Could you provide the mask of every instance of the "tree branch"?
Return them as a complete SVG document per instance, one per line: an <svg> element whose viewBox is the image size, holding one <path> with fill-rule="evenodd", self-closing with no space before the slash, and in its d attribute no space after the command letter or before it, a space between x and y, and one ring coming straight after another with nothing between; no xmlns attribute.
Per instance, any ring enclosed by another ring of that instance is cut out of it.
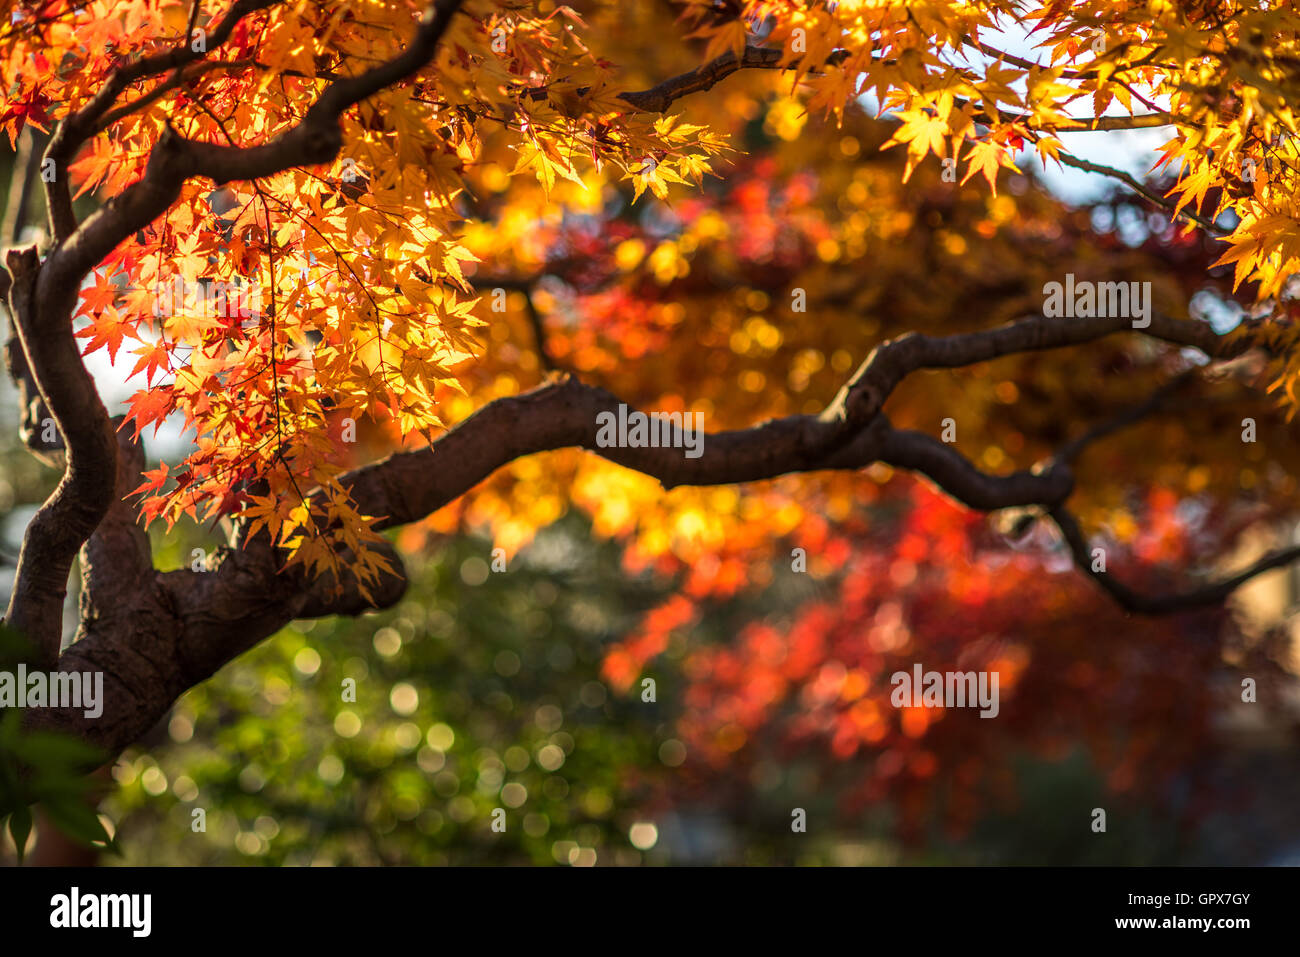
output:
<svg viewBox="0 0 1300 957"><path fill-rule="evenodd" d="M1156 313L1145 328L1133 328L1131 318L1115 317L1065 319L1034 317L993 329L940 337L910 333L876 347L819 418L837 424L839 440L850 435L881 410L887 397L908 374L922 368L955 368L1015 353L1046 350L1090 342L1119 332L1132 331L1176 345L1195 348L1214 359L1234 358L1253 346L1247 336L1231 340L1215 333L1208 323L1191 320L1177 320Z"/></svg>
<svg viewBox="0 0 1300 957"><path fill-rule="evenodd" d="M379 529L421 519L462 495L501 466L521 456L564 447L581 447L659 480L664 486L725 484L766 479L789 473L860 467L892 457L904 467L919 469L972 506L989 509L1032 503L1051 504L1070 494L1060 471L1053 468L996 480L976 473L953 450L918 433L894 431L880 413L887 398L907 375L924 368L954 368L1013 354L1082 344L1124 331L1136 332L1180 346L1197 348L1213 359L1233 358L1252 346L1247 339L1218 336L1207 323L1152 315L1150 327L1135 330L1125 318L1064 319L1032 318L997 328L941 337L908 334L877 346L828 407L820 415L796 415L744 429L705 434L700 458L685 458L680 448L604 448L597 446L597 414L618 411L621 399L570 377L487 405L425 449L397 454L349 473L343 479L363 513L380 516Z"/></svg>
<svg viewBox="0 0 1300 957"><path fill-rule="evenodd" d="M619 98L642 112L664 112L678 99L694 93L707 91L728 76L742 69L779 69L784 53L781 49L747 46L740 57L729 51L701 66L664 81L649 89L620 94ZM828 65L835 65L848 57L847 51L839 51L826 60Z"/></svg>
<svg viewBox="0 0 1300 957"><path fill-rule="evenodd" d="M174 203L186 178L203 175L219 185L236 180L255 180L295 166L332 163L343 143L338 121L343 111L371 95L414 74L432 59L438 42L463 0L437 0L427 10L408 48L396 57L357 76L337 80L329 84L299 123L263 144L244 148L190 141L169 127L151 153L143 178L106 203L59 246L42 272L42 281L50 289L71 288L75 297L76 284L127 236L152 222ZM65 143L75 141L81 120L74 118L61 125L55 139ZM268 0L248 0L245 10L268 5Z"/></svg>
<svg viewBox="0 0 1300 957"><path fill-rule="evenodd" d="M1071 466L1087 446L1100 439L1137 422L1158 410L1180 389L1195 377L1199 369L1189 369L1159 388L1143 402L1092 428L1069 442L1058 451L1055 460Z"/></svg>
<svg viewBox="0 0 1300 957"><path fill-rule="evenodd" d="M879 407L905 375L923 368L950 368L1020 352L1078 344L1122 331L1137 331L1175 345L1197 347L1213 358L1235 357L1249 345L1217 336L1207 324L1154 317L1148 329L1131 330L1130 320L1049 319L1038 317L998 328L938 338L910 335L879 345L824 414L791 416L743 429L706 434L699 458L687 458L682 447L638 448L599 446L597 414L619 411L620 398L570 377L558 378L530 392L490 402L423 450L398 453L342 476L359 511L378 516L377 529L419 520L460 497L502 466L524 455L576 446L658 479L664 486L733 484L810 471L856 469L880 461L917 472L971 507L984 510L1037 506L1061 516L1075 479L1062 455L1032 470L1001 477L983 473L952 448L922 433L895 430ZM60 670L106 669L106 716L90 723L81 714L48 709L32 718L42 726L75 732L114 754L152 726L180 694L296 617L359 613L371 606L348 581L339 595L327 583L287 573L263 535L249 540L237 524L231 546L213 572L158 572L127 599L129 626L92 618L59 663ZM398 600L406 584L400 575L382 582L373 604L382 608ZM1256 571L1194 594L1197 602L1212 603ZM1127 607L1143 609L1143 600L1110 580L1105 586ZM1146 601L1153 614L1184 605ZM1296 556L1287 552L1259 566L1276 567Z"/></svg>
<svg viewBox="0 0 1300 957"><path fill-rule="evenodd" d="M1074 478L1070 470L1054 462L1036 470L1016 472L1006 476L997 476L982 472L950 445L921 432L892 430L886 434L879 456L881 462L927 477L951 496L968 507L980 511L995 511L1007 508L1063 502L1073 492Z"/></svg>
<svg viewBox="0 0 1300 957"><path fill-rule="evenodd" d="M96 528L112 501L112 478L116 473L116 449L106 410L83 363L71 326L69 308L61 314L50 312L40 296L40 269L35 247L8 252L7 263L14 282L9 298L24 358L67 450L65 471L59 485L33 517L26 530L6 616L8 624L24 633L36 648L39 661L50 666L58 657L67 580L76 552Z"/></svg>
<svg viewBox="0 0 1300 957"><path fill-rule="evenodd" d="M1144 198L1159 207L1173 212L1175 203L1151 189L1126 171L1085 160L1063 152L1057 155L1061 163L1083 171L1103 175L1124 183ZM1191 211L1189 207L1178 210L1177 215L1194 223L1213 235L1226 236L1233 231L1223 228Z"/></svg>
<svg viewBox="0 0 1300 957"><path fill-rule="evenodd" d="M1108 571L1096 571L1091 548L1074 516L1062 505L1056 505L1048 513L1060 531L1077 567L1088 575L1124 609L1133 613L1155 616L1219 604L1239 587L1260 574L1290 564L1300 558L1300 546L1295 546L1269 554L1238 573L1224 580L1179 592L1156 595L1145 595L1120 582Z"/></svg>

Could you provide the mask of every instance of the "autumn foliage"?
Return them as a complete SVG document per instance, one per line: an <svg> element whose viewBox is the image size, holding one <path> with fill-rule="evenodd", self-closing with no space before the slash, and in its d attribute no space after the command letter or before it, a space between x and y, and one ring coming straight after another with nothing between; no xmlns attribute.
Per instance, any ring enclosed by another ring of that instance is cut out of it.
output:
<svg viewBox="0 0 1300 957"><path fill-rule="evenodd" d="M147 438L170 420L193 442L181 462L150 461L132 495L145 522L230 521L236 546L265 534L291 572L357 576L363 595L398 570L381 534L389 519L357 504L351 470L388 451L418 449L464 428L495 401L576 379L644 410L698 412L712 435L777 420L857 423L842 391L876 348L912 333L934 338L991 331L1041 313L1043 285L1071 273L1097 281L1148 282L1166 335L1094 335L1067 349L1018 348L908 370L871 402L910 450L951 418L963 470L995 484L1070 466L1069 509L1128 589L1151 596L1220 576L1243 531L1283 521L1296 494L1292 417L1300 374L1292 280L1300 265L1299 18L1289 4L1151 0L844 2L683 0L665 4L470 0L434 5L446 19L426 59L337 111L338 144L329 163L294 157L268 173L188 176L162 214L132 224L83 278L72 322L83 355L106 351L133 385L126 428ZM976 777L995 779L1012 742L1054 754L1082 727L1117 789L1182 765L1206 733L1206 684L1234 627L1218 599L1169 623L1125 614L1071 559L1063 499L966 508L944 480L948 449L835 468L820 450L755 480L675 484L575 447L511 458L471 491L392 535L403 551L465 526L484 530L510 556L572 508L626 547L625 573L677 576L679 591L607 650L602 675L624 694L675 646L688 679L680 726L696 773L814 749L834 765L872 758L843 794L849 810L894 794L919 828L935 781L958 782L950 823L970 822ZM171 148L201 163L294 143L335 90L402 56L426 13L421 2L47 2L0 2L0 129L8 139L77 128L76 150L51 156L48 241L61 248L166 171ZM923 656L927 667L998 671L1011 704L1002 721L889 706L888 675ZM718 629L727 604L786 581L795 549L806 555L808 593L715 643L685 637ZM1141 176L1074 156L1077 139L1160 130ZM1048 165L1111 176L1120 192L1091 209L1069 208L1033 180ZM254 311L158 309L159 289L258 290ZM1160 394L1150 413L1090 434ZM1158 728L1185 730L1172 748Z"/></svg>

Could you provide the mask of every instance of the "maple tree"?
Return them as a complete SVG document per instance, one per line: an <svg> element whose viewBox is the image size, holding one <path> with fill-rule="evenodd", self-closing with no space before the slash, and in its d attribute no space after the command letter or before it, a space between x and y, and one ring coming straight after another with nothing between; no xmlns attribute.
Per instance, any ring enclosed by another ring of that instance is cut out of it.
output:
<svg viewBox="0 0 1300 957"><path fill-rule="evenodd" d="M628 567L683 571L684 589L606 659L609 682L625 689L705 602L735 594L802 547L814 577L848 566L841 588L888 617L902 613L874 588L911 586L926 555L950 560L931 585L969 615L1018 579L971 572L994 554L950 528L997 511L1017 536L1057 542L1119 609L1147 615L1218 606L1241 584L1300 555L1289 547L1206 581L1241 529L1284 516L1295 487L1288 421L1299 375L1289 280L1300 256L1293 108L1298 18L1286 5L1206 2L680 2L660 8L539 2L189 3L0 3L0 125L13 148L40 140L24 173L45 195L47 241L9 251L1 280L15 332L7 351L32 449L52 453L44 423L56 423L62 481L28 526L5 621L31 638L42 665L109 675L104 717L53 708L31 716L32 726L69 731L113 754L139 738L182 693L292 620L392 606L406 587L398 551L467 519L511 553L573 504L628 547ZM1026 149L1038 160L1110 175L1160 219L1137 248L1027 188L1015 162ZM1153 283L1155 312L1141 328L1126 316L1043 317L1040 289L1068 273ZM597 416L620 406L705 414L704 455L597 444ZM228 545L208 569L155 570L142 522L223 521ZM1147 180L1071 155L1061 135L1161 128L1170 132ZM729 709L724 737L699 743L733 756L787 687L756 708L721 653L701 652L710 709ZM894 469L922 477L972 512L927 506L887 551L858 508L890 500ZM926 732L913 714L890 728L863 688L830 733L834 753ZM111 418L82 359L103 349L140 383L121 422ZM140 438L176 415L194 443L181 464L145 463ZM60 652L66 580L80 554L83 598L77 641ZM890 638L873 650L836 653L856 684L884 669ZM159 308L160 289L220 289L219 309ZM997 48L998 30L1017 24L1038 44L1035 61ZM800 641L798 627L785 637L746 632L744 648ZM774 149L748 156L757 118ZM1089 535L1105 537L1111 562L1099 570ZM1136 500L1124 468L1148 471ZM1227 311L1238 320L1225 332L1208 320ZM254 290L255 309L227 308ZM951 417L958 441L935 437ZM646 51L640 37L674 36ZM908 755L920 779L931 762Z"/></svg>

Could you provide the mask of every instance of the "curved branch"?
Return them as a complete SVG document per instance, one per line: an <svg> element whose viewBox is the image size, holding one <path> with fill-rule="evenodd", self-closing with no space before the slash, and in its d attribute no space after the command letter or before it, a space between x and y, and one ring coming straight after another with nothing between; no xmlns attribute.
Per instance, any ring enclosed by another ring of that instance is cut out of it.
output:
<svg viewBox="0 0 1300 957"><path fill-rule="evenodd" d="M94 125L90 135L95 135L108 129L123 118L142 109L178 87L185 85L211 72L221 69L236 70L258 65L252 59L241 61L203 61L177 70L171 77L129 102L123 104L104 114Z"/></svg>
<svg viewBox="0 0 1300 957"><path fill-rule="evenodd" d="M1085 160L1063 152L1058 154L1059 162L1082 171L1106 176L1124 183L1144 198L1159 207L1173 212L1176 204L1148 187L1126 171ZM1185 218L1210 233L1221 236L1229 235L1232 231L1203 218L1186 207L1177 211L1177 216Z"/></svg>
<svg viewBox="0 0 1300 957"><path fill-rule="evenodd" d="M619 98L642 112L664 112L678 99L694 93L707 91L728 76L742 69L782 69L780 64L785 55L781 49L747 46L740 57L730 50L701 66L664 81L649 89L620 94ZM837 51L826 61L828 65L835 65L848 57L847 51Z"/></svg>
<svg viewBox="0 0 1300 957"><path fill-rule="evenodd" d="M26 363L67 450L63 479L27 525L6 617L9 624L25 634L37 649L38 659L48 665L57 660L62 632L62 609L72 562L79 548L94 531L112 502L117 452L107 413L82 359L70 324L70 306L61 316L41 297L41 271L35 247L10 251L6 260L14 282L10 293L14 324Z"/></svg>
<svg viewBox="0 0 1300 957"><path fill-rule="evenodd" d="M424 449L399 453L347 473L341 480L362 512L379 517L375 527L383 529L417 521L458 499L507 463L528 455L570 447L583 448L612 462L656 478L667 490L680 485L709 486L773 479L784 475L827 470L851 470L882 462L922 474L971 508L988 511L1027 505L1051 505L1065 500L1073 489L1073 476L1064 465L1051 464L1039 470L996 476L981 472L952 448L923 433L895 430L881 414L847 443L832 452L822 452L835 425L815 416L794 416L743 429L705 434L699 458L687 458L680 447L649 448L601 447L597 440L597 415L607 412L617 415L622 401L607 391L566 378L521 395L494 400Z"/></svg>
<svg viewBox="0 0 1300 957"><path fill-rule="evenodd" d="M1141 330L1127 318L1057 319L1037 317L991 329L940 337L911 333L877 346L828 407L820 415L795 415L744 429L704 434L701 456L687 459L680 448L601 448L597 443L597 414L618 411L621 401L607 391L566 378L517 396L494 400L425 449L397 454L349 473L343 479L363 513L381 517L380 529L418 520L457 498L506 463L527 454L576 446L658 479L665 488L756 481L790 473L861 467L892 456L902 467L917 468L975 508L1002 508L1031 503L1049 505L1069 495L1064 473L1049 466L1040 473L1021 473L1005 479L979 474L953 450L920 433L894 431L880 412L887 398L907 375L924 368L955 368L1014 354L1077 345L1129 330L1180 346L1196 348L1214 359L1234 358L1252 346L1248 339L1219 336L1207 323L1156 316Z"/></svg>
<svg viewBox="0 0 1300 957"><path fill-rule="evenodd" d="M11 277L7 268L0 263L0 301L9 317L11 333L4 346L5 366L18 392L20 420L19 431L23 444L39 458L53 465L52 456L60 453L61 443L56 439L57 449L44 442L42 422L49 416L28 365L9 300ZM9 187L9 194L3 219L0 223L0 245L6 246L20 242L27 217L27 207L39 176L41 158L48 136L28 124L19 140Z"/></svg>
<svg viewBox="0 0 1300 957"><path fill-rule="evenodd" d="M880 462L925 476L958 501L976 511L992 511L1030 505L1049 505L1065 501L1073 491L1074 479L1070 470L1055 461L1042 468L999 476L981 471L951 446L924 433L897 429L888 433L880 451Z"/></svg>
<svg viewBox="0 0 1300 957"><path fill-rule="evenodd" d="M1262 573L1288 565L1300 558L1300 545L1270 553L1240 572L1223 580L1184 591L1157 595L1143 594L1118 581L1109 571L1095 571L1091 548L1076 519L1062 504L1049 509L1048 513L1060 531L1077 567L1088 575L1122 607L1129 612L1147 615L1162 615L1221 603L1239 587Z"/></svg>
<svg viewBox="0 0 1300 957"><path fill-rule="evenodd" d="M1234 358L1254 345L1246 336L1233 339L1217 334L1208 323L1194 320L1178 320L1156 313L1147 327L1135 328L1130 318L1108 317L1066 319L1034 317L993 329L938 337L910 333L876 347L819 418L839 424L839 436L849 435L880 411L889 395L907 375L922 368L954 368L1018 353L1059 348L1094 341L1116 333L1132 331L1175 345L1195 348L1214 360Z"/></svg>
<svg viewBox="0 0 1300 957"><path fill-rule="evenodd" d="M1095 441L1135 423L1158 410L1180 389L1195 377L1199 370L1193 368L1182 373L1156 390L1144 401L1106 421L1093 427L1069 442L1058 451L1053 460L1071 466L1085 448Z"/></svg>
<svg viewBox="0 0 1300 957"><path fill-rule="evenodd" d="M725 78L743 69L786 70L795 67L781 64L787 54L781 49L753 46L747 46L739 58L731 50L698 67L664 81L648 89L619 94L619 98L641 112L663 113L678 99L695 93L708 91ZM1172 124L1173 117L1164 111L1128 116L1102 116L1074 118L1073 122L1079 124L1064 132L1113 131L1151 128ZM973 118L979 122L1022 122L1031 119L1028 115L1002 111L994 115L977 108ZM849 50L838 50L825 60L824 66L835 66L849 58ZM535 98L543 98L548 94L544 88L528 93ZM956 98L954 102L961 108L971 103L965 98ZM895 61L877 59L880 63L889 64Z"/></svg>

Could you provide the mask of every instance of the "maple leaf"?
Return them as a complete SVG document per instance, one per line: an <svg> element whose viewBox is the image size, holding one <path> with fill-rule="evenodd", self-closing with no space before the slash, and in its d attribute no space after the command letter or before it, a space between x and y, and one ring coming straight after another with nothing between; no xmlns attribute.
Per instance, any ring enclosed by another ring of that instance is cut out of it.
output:
<svg viewBox="0 0 1300 957"><path fill-rule="evenodd" d="M145 371L147 384L152 385L154 374L160 371L166 372L171 370L170 346L164 337L159 336L155 341L145 343L130 352L140 357L128 375L128 379L140 372Z"/></svg>
<svg viewBox="0 0 1300 957"><path fill-rule="evenodd" d="M131 496L141 495L149 492L160 491L166 483L168 478L169 466L166 462L161 462L158 468L145 470L141 474L147 480L127 494ZM136 431L135 439L139 437L139 430Z"/></svg>
<svg viewBox="0 0 1300 957"><path fill-rule="evenodd" d="M916 164L931 152L940 157L946 156L949 127L947 121L925 109L900 110L896 115L903 123L892 137L881 146L882 150L901 144L908 144L908 159L903 178L905 182L909 179Z"/></svg>
<svg viewBox="0 0 1300 957"><path fill-rule="evenodd" d="M164 388L138 390L128 401L127 420L136 425L134 438L138 439L143 429L153 423L155 436L162 423L175 408L175 399L172 393Z"/></svg>
<svg viewBox="0 0 1300 957"><path fill-rule="evenodd" d="M102 306L86 327L76 332L76 336L89 339L83 351L85 356L105 346L108 350L110 361L114 361L124 338L138 339L135 321L129 317L125 318L112 305Z"/></svg>
<svg viewBox="0 0 1300 957"><path fill-rule="evenodd" d="M996 174L999 167L1018 172L1017 168L1010 158L1009 151L1004 147L995 143L979 140L971 142L971 150L964 158L968 160L968 170L960 183L964 184L978 172L987 180L993 195L997 195L996 182Z"/></svg>
<svg viewBox="0 0 1300 957"><path fill-rule="evenodd" d="M119 287L101 271L95 274L95 282L82 287L80 291L81 303L76 314L87 315L97 313L114 305L119 297Z"/></svg>

